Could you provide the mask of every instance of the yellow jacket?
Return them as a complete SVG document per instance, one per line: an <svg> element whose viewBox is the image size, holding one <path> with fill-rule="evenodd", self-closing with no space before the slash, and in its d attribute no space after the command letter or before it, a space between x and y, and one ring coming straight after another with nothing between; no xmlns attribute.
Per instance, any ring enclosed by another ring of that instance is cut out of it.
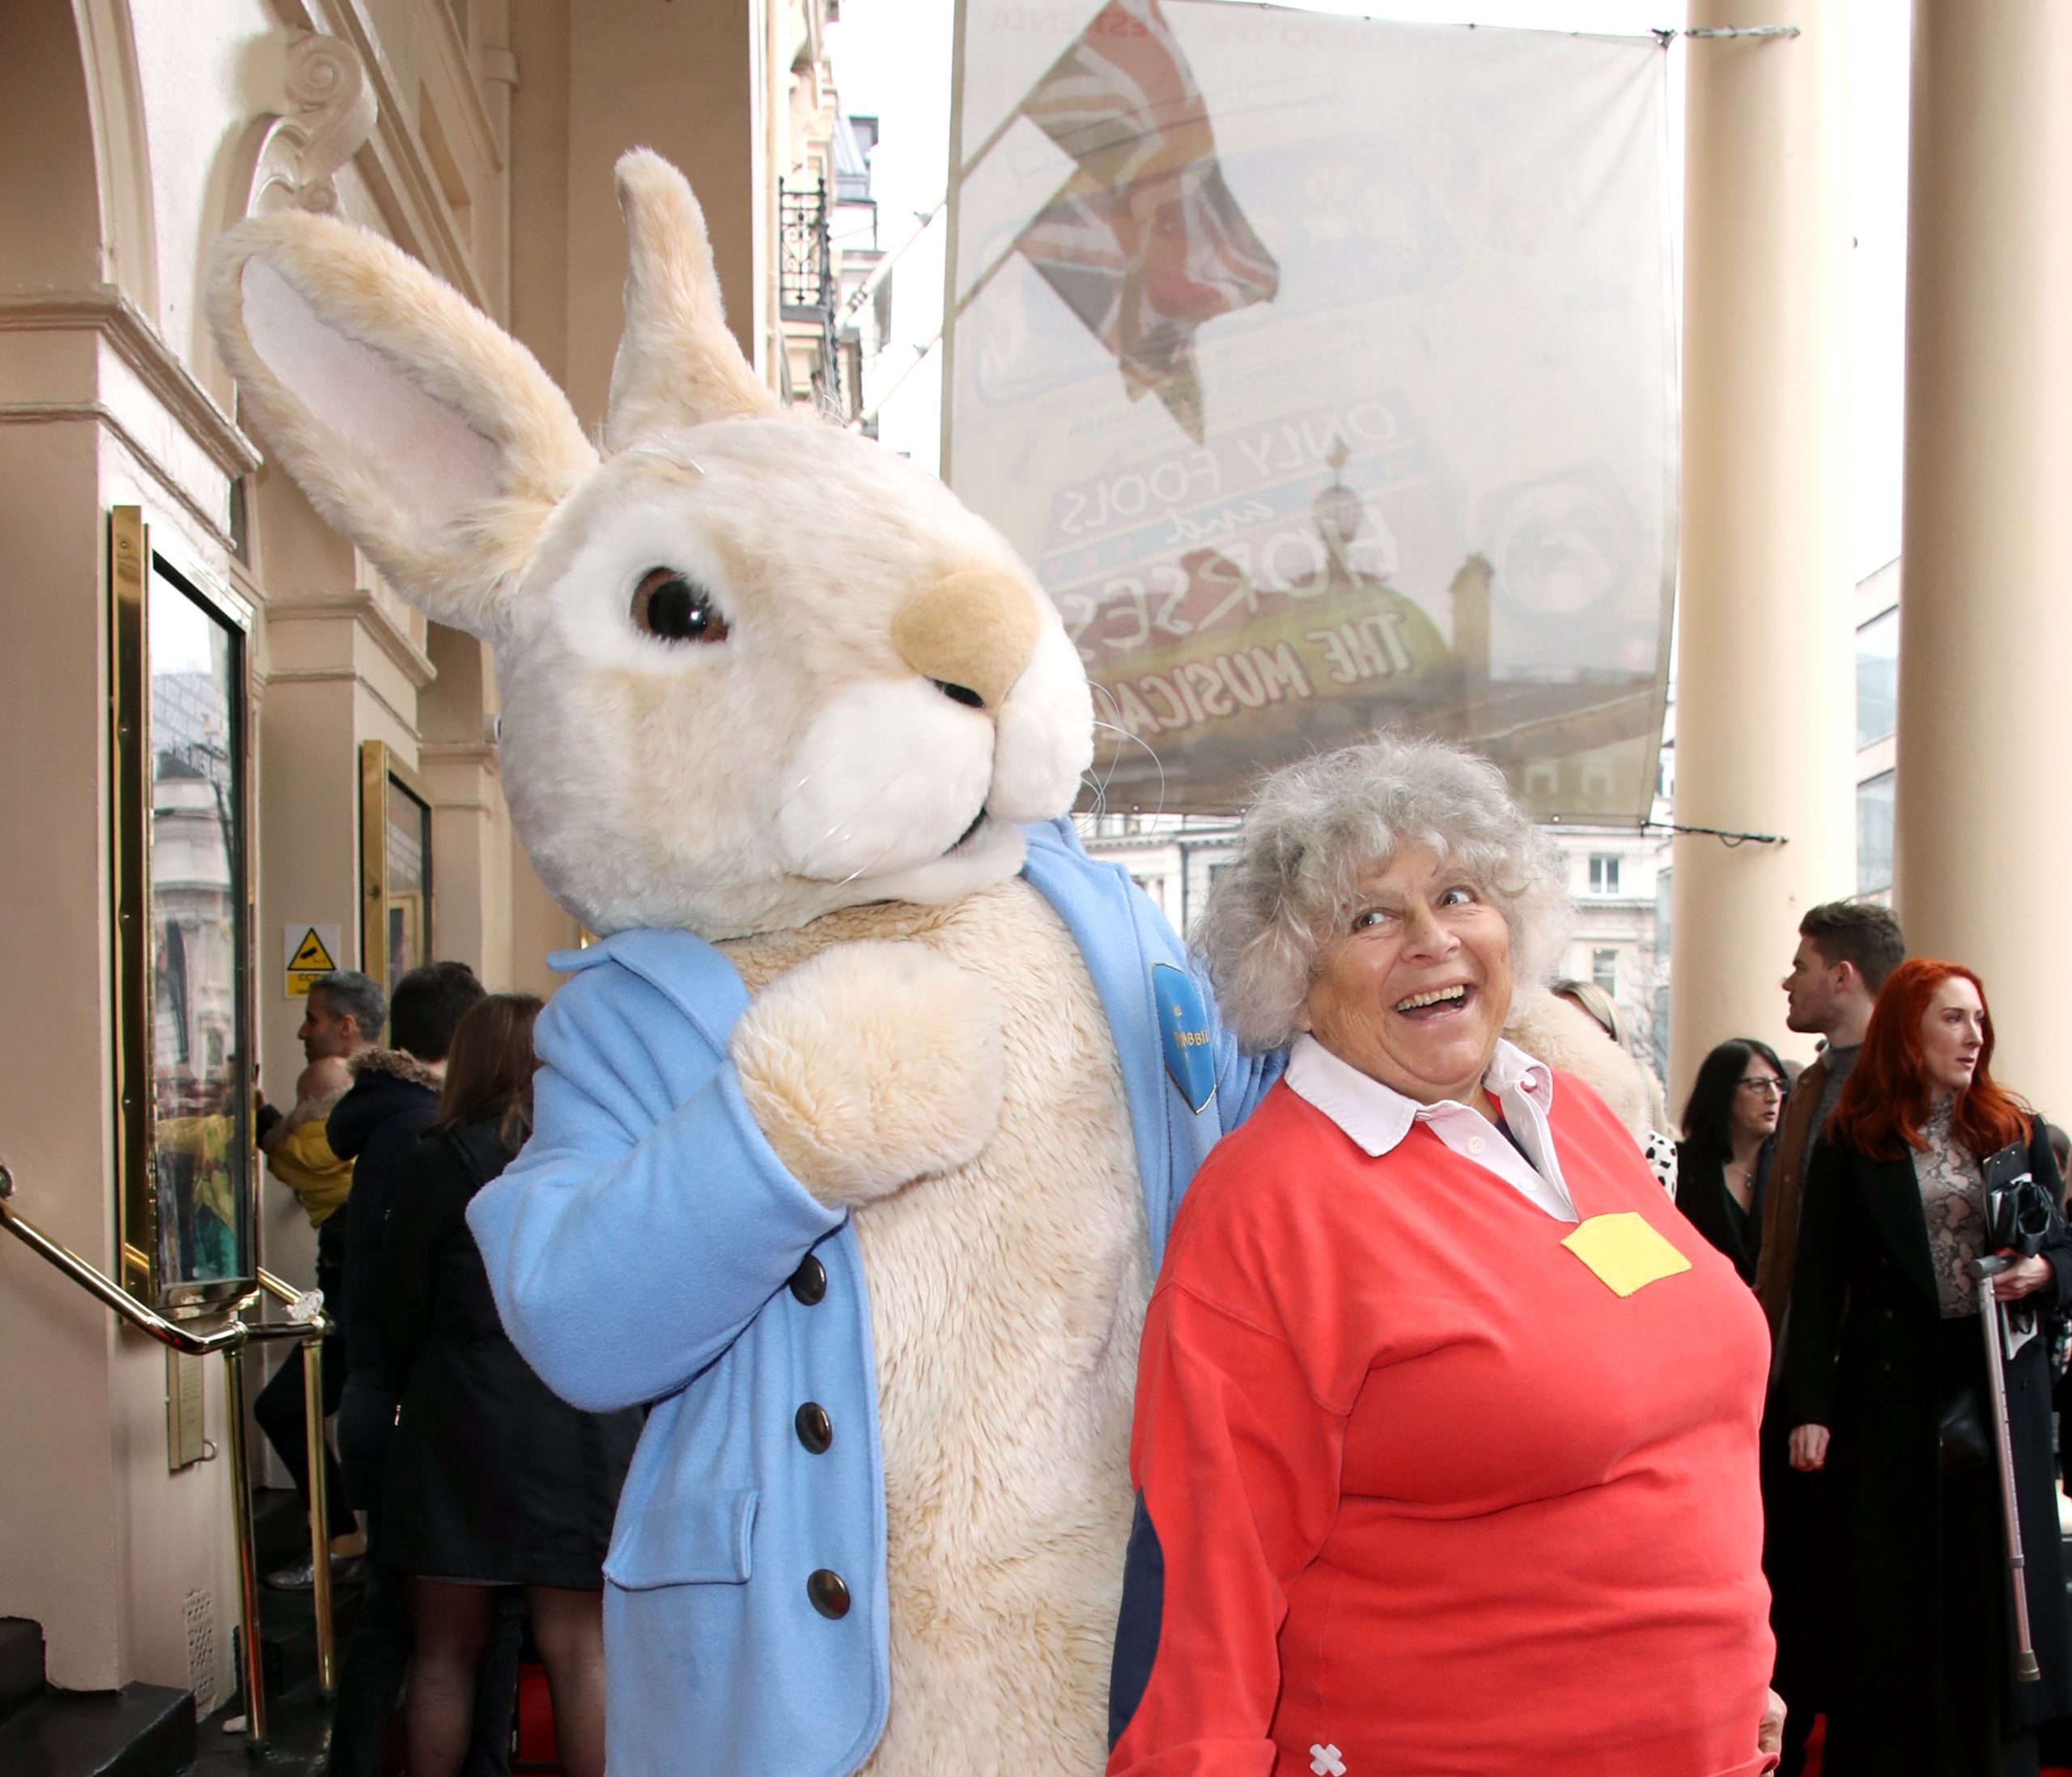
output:
<svg viewBox="0 0 2072 1777"><path fill-rule="evenodd" d="M325 1118L317 1116L294 1127L272 1147L266 1157L269 1172L295 1194L313 1227L319 1227L346 1201L352 1181L352 1164L335 1156L328 1143Z"/></svg>

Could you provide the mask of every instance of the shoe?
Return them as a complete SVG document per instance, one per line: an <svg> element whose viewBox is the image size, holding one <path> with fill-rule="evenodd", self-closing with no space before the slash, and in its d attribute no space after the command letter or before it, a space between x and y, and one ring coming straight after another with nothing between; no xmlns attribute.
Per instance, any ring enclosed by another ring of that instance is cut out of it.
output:
<svg viewBox="0 0 2072 1777"><path fill-rule="evenodd" d="M299 1564L278 1569L263 1576L265 1585L282 1591L301 1592L313 1590L314 1580L313 1563L306 1560ZM364 1555L343 1555L334 1553L329 1557L333 1584L359 1584L364 1582L367 1563Z"/></svg>

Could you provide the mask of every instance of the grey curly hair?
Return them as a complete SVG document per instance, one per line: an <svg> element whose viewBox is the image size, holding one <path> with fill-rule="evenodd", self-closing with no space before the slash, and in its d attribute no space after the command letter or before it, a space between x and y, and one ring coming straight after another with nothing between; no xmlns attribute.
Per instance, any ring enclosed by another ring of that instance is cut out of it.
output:
<svg viewBox="0 0 2072 1777"><path fill-rule="evenodd" d="M1292 1040L1321 948L1351 914L1361 879L1409 846L1459 863L1503 915L1510 935L1514 982L1519 986L1543 983L1565 939L1569 908L1563 873L1554 850L1513 798L1501 772L1487 761L1448 744L1381 736L1292 764L1262 779L1242 825L1238 855L1216 877L1192 945L1208 971L1224 1022L1251 1053L1279 1048Z"/></svg>

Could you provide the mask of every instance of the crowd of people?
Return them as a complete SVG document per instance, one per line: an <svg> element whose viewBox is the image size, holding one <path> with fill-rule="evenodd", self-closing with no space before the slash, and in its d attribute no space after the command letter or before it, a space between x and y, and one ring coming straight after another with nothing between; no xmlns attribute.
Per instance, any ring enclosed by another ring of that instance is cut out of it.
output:
<svg viewBox="0 0 2072 1777"><path fill-rule="evenodd" d="M1754 1037L1723 1041L1703 1058L1682 1111L1672 1200L1620 1122L1586 1088L1505 1039L1515 983L1545 978L1565 897L1544 847L1494 769L1447 746L1382 740L1303 761L1263 782L1196 941L1222 1017L1246 1049L1286 1054L1281 1080L1199 1170L1176 1219L1142 1333L1132 1474L1138 1494L1114 1660L1111 1773L1266 1769L1289 1749L1386 1742L1406 1772L1569 1769L1661 1777L1796 1776L1821 1716L1827 1777L2035 1777L2040 1728L2072 1712L2072 1629L2060 1556L2052 1405L2072 1285L2058 1133L1995 1079L1985 985L1958 963L1912 958L1888 910L1843 900L1807 912L1783 986L1787 1029L1818 1042L1802 1067ZM602 1563L643 1414L579 1411L550 1393L506 1338L465 1211L523 1145L531 1126L535 998L486 992L465 965L438 962L381 987L344 971L311 989L294 1105L261 1115L261 1147L317 1230L317 1278L339 1322L324 1373L340 1451L329 1474L333 1563L367 1585L342 1673L329 1769L344 1777L379 1772L400 1695L411 1777L504 1770L519 1636L528 1630L547 1673L564 1771L603 1772ZM255 1412L305 1491L301 1366L282 1365ZM1996 1419L2003 1423L2026 1567L2010 1569ZM1997 1389L1981 1330L1982 1293L2005 1343ZM2018 1647L2010 1573L2025 1588L2027 1650ZM1616 1013L1575 995L1616 1040Z"/></svg>
<svg viewBox="0 0 2072 1777"><path fill-rule="evenodd" d="M1959 963L1907 956L1900 924L1883 906L1840 901L1808 911L1783 986L1788 1029L1819 1039L1819 1053L1799 1071L1754 1037L1722 1041L1702 1061L1683 1113L1677 1205L1760 1298L1771 1325L1773 1355L1762 1418L1760 1474L1777 1689L1790 1706L1781 1769L1796 1777L1815 1716L1826 1720L1822 1770L1831 1777L1905 1771L2029 1777L2039 1769L2039 1728L2072 1713L2072 1622L2064 1582L2053 1434L2053 1338L2072 1300L2072 1240L2062 1216L2062 1134L1992 1078L1993 1038L1983 982ZM1995 1417L2006 1426L2034 1678L2019 1677ZM2002 1183L2020 1185L2031 1219L2017 1250L1993 1212ZM2001 1388L1990 1387L1981 1292L2006 1321Z"/></svg>
<svg viewBox="0 0 2072 1777"><path fill-rule="evenodd" d="M272 1174L297 1195L317 1231L317 1279L338 1330L325 1340L325 1414L338 1415L338 1457L325 1451L333 1578L365 1584L341 1668L327 1769L335 1777L375 1777L392 1767L393 1720L401 1702L405 1759L412 1777L498 1777L509 1770L511 1726L522 1639L529 1633L550 1686L560 1766L568 1777L601 1777L604 1768L602 1567L613 1515L641 1424L638 1412L592 1415L566 1405L544 1386L505 1337L465 1214L469 1201L516 1156L530 1127L537 998L487 992L466 965L444 961L409 972L390 997L367 975L339 970L313 983L299 1035L307 1059L291 1110L261 1112L259 1139ZM308 1486L302 1365L284 1363L255 1402L255 1415L306 1502ZM313 1568L308 1563L267 1576L282 1588L308 1587Z"/></svg>

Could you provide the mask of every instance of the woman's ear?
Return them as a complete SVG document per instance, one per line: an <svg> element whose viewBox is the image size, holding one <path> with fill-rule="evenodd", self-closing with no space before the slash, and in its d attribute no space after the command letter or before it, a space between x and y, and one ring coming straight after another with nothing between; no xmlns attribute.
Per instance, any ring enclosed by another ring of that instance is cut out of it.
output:
<svg viewBox="0 0 2072 1777"><path fill-rule="evenodd" d="M208 294L209 317L220 352L240 385L240 410L325 520L352 539L405 596L440 621L486 635L501 626L501 603L531 555L548 513L597 460L566 400L527 351L413 259L371 232L313 215L291 214L249 220L227 233L217 245Z"/></svg>

